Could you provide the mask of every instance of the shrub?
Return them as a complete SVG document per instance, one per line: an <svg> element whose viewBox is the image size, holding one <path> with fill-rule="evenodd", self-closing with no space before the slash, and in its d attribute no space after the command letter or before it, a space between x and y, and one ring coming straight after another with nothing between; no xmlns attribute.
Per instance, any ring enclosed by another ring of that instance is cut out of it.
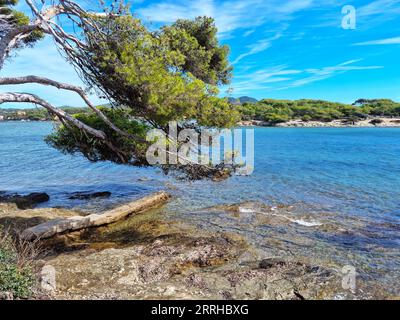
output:
<svg viewBox="0 0 400 320"><path fill-rule="evenodd" d="M32 297L36 281L34 261L40 251L36 243L29 243L22 240L16 236L11 236L10 232L0 229L0 296L7 294L11 294L13 298L20 298L24 299Z"/></svg>

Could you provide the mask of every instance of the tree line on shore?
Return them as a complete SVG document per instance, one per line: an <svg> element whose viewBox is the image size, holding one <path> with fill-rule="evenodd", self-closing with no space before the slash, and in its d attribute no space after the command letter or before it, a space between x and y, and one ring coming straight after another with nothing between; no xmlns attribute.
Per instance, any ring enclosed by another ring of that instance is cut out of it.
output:
<svg viewBox="0 0 400 320"><path fill-rule="evenodd" d="M268 122L272 124L286 122L295 119L300 119L304 121L317 121L330 122L334 120L345 120L353 122L372 117L400 117L400 103L387 99L360 99L351 105L320 100L303 99L301 100L284 100L264 99L256 102L246 102L242 104L236 105L242 121L256 120ZM0 109L0 116L3 116L3 120L52 121L53 117L43 108L33 108L31 109ZM90 109L83 107L61 107L68 114L80 117L84 114L90 113Z"/></svg>
<svg viewBox="0 0 400 320"><path fill-rule="evenodd" d="M350 122L354 122L371 117L400 117L400 103L387 99L360 99L351 105L320 100L303 99L301 100L282 100L264 99L255 103L245 103L238 107L243 121L250 120L256 120L268 122L273 124L285 122L296 119L300 119L304 121L315 121L330 122L334 120L346 120Z"/></svg>
<svg viewBox="0 0 400 320"><path fill-rule="evenodd" d="M39 108L21 109L0 109L0 120L9 121L19 121L23 120L28 121L50 121L55 118L44 108L38 107ZM63 107L59 109L61 109L67 113L71 115L77 115L77 114L89 112L89 108L79 107Z"/></svg>

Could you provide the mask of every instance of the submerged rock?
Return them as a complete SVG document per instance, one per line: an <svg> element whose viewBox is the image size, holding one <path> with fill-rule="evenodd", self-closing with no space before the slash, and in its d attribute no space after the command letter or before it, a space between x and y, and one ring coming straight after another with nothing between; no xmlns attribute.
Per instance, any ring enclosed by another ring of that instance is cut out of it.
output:
<svg viewBox="0 0 400 320"><path fill-rule="evenodd" d="M49 195L45 193L32 193L24 196L17 194L9 194L2 192L0 195L0 202L9 203L15 203L19 209L20 209L24 210L33 208L37 205L41 203L49 201L50 199Z"/></svg>
<svg viewBox="0 0 400 320"><path fill-rule="evenodd" d="M104 191L106 192L78 192L71 194L72 195L68 197L68 199L73 200L89 200L97 198L108 198L111 196L111 192Z"/></svg>

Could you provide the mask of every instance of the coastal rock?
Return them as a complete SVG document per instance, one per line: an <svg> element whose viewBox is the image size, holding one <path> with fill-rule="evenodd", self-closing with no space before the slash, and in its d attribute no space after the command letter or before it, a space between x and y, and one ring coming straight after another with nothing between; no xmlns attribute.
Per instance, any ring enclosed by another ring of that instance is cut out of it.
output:
<svg viewBox="0 0 400 320"><path fill-rule="evenodd" d="M19 209L23 210L30 209L41 203L49 201L50 199L49 195L45 193L32 193L24 196L16 194L11 194L3 193L1 194L0 195L0 202L9 203L15 203Z"/></svg>
<svg viewBox="0 0 400 320"><path fill-rule="evenodd" d="M72 193L68 198L68 199L73 200L89 200L99 198L108 198L111 196L111 192L105 191L103 192L80 192Z"/></svg>
<svg viewBox="0 0 400 320"><path fill-rule="evenodd" d="M332 297L331 290L336 293L341 290L335 283L339 283L336 273L323 267L315 267L296 261L289 261L279 258L260 260L258 251L248 245L244 239L236 234L210 233L169 221L153 220L153 213L148 213L131 218L114 226L97 229L78 241L87 243L86 249L71 251L50 257L47 263L56 269L57 279L57 289L53 297L57 299L242 299L315 299ZM115 248L103 247L99 241L112 241L116 241Z"/></svg>
<svg viewBox="0 0 400 320"><path fill-rule="evenodd" d="M259 267L259 268L264 269L269 269L273 267L285 266L286 264L286 262L280 259L274 258L270 258L268 259L264 259L260 262Z"/></svg>
<svg viewBox="0 0 400 320"><path fill-rule="evenodd" d="M0 300L14 300L14 297L12 292L0 292Z"/></svg>
<svg viewBox="0 0 400 320"><path fill-rule="evenodd" d="M53 266L49 265L45 265L42 269L40 273L40 282L42 290L43 290L50 293L55 291L56 289L56 272Z"/></svg>
<svg viewBox="0 0 400 320"><path fill-rule="evenodd" d="M319 276L319 274L307 272L307 265L294 263L286 264L278 268L262 269L236 265L234 257L229 257L229 251L237 249L236 245L232 244L229 248L215 244L216 238L203 239L202 242L208 243L213 249L202 246L197 247L183 246L178 244L168 245L157 240L150 246L138 246L122 249L108 249L87 255L82 251L80 255L70 254L56 258L50 262L57 270L59 288L56 294L56 298L91 299L95 298L116 299L176 299L180 298L191 299L300 299L315 299L319 297L329 297L329 289L336 279L333 272L329 278ZM158 253L152 252L155 246Z"/></svg>
<svg viewBox="0 0 400 320"><path fill-rule="evenodd" d="M192 237L183 234L158 237L147 245L137 245L126 248L118 248L106 249L99 252L92 252L90 249L58 256L52 259L48 263L55 267L57 273L58 297L105 297L110 297L122 299L160 297L166 298L171 297L195 297L197 289L189 286L185 274L190 270L201 268L218 267L235 257L242 248L241 244L223 236L219 237L212 236L208 237ZM193 286L197 286L198 280L192 279ZM108 283L106 288L103 283Z"/></svg>
<svg viewBox="0 0 400 320"><path fill-rule="evenodd" d="M64 218L78 215L81 213L65 209L53 208L41 208L21 210L17 207L15 203L0 203L0 227L3 226L7 229L11 229L11 231L20 233L25 229L53 219Z"/></svg>

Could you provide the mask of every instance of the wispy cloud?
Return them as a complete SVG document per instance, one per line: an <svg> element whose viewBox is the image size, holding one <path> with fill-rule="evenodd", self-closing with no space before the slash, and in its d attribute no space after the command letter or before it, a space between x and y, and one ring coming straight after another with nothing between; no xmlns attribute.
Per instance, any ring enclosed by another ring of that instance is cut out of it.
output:
<svg viewBox="0 0 400 320"><path fill-rule="evenodd" d="M248 51L247 52L240 55L234 60L232 64L236 64L246 57L262 52L266 50L272 46L272 42L275 40L279 39L281 36L281 34L278 34L273 37L265 39L258 40L257 42L251 45L247 46Z"/></svg>
<svg viewBox="0 0 400 320"><path fill-rule="evenodd" d="M399 1L387 0L377 0L369 3L363 6L357 8L357 15L360 17L370 17L376 15L395 15L395 14L400 12L400 5Z"/></svg>
<svg viewBox="0 0 400 320"><path fill-rule="evenodd" d="M358 59L354 60L350 60L339 64L334 66L329 66L317 69L307 69L303 71L308 74L308 76L294 81L287 86L280 88L280 90L285 89L302 86L319 81L321 81L335 76L341 74L352 71L371 70L385 68L382 66L358 66L353 64L362 61L362 59Z"/></svg>
<svg viewBox="0 0 400 320"><path fill-rule="evenodd" d="M382 69L384 66L366 66L354 65L357 63L362 61L362 59L356 59L352 60L349 60L334 66L328 66L320 68L308 68L303 70L291 69L285 65L277 66L254 72L241 75L235 77L236 80L233 85L235 93L244 93L255 90L264 90L268 91L283 90L302 86L327 79L346 72L365 70ZM273 84L281 84L282 82L287 82L283 85L277 86Z"/></svg>
<svg viewBox="0 0 400 320"><path fill-rule="evenodd" d="M293 14L309 7L315 2L312 0L288 0L284 2L280 0L271 0L267 1L263 0L227 0L223 1L211 0L205 0L200 2L196 0L188 0L184 1L180 0L167 0L156 3L154 3L141 7L134 11L140 16L154 22L167 23L171 23L180 18L193 18L197 16L209 16L214 17L221 36L226 38L232 32L239 29L254 29L254 27L260 26L267 22L272 22L277 23L289 20Z"/></svg>
<svg viewBox="0 0 400 320"><path fill-rule="evenodd" d="M361 42L353 44L353 45L358 46L378 45L387 45L400 44L400 37L395 37L393 38L389 38L376 40Z"/></svg>
<svg viewBox="0 0 400 320"><path fill-rule="evenodd" d="M252 30L249 30L245 32L244 31L243 37L247 37L254 33L256 30L254 29L250 29Z"/></svg>
<svg viewBox="0 0 400 320"><path fill-rule="evenodd" d="M241 93L245 93L246 91L261 90L269 90L273 89L272 84L278 83L292 80L292 76L303 72L300 70L290 69L285 65L281 65L255 71L250 73L246 71L246 73L235 77L235 81L233 85L235 94Z"/></svg>
<svg viewBox="0 0 400 320"><path fill-rule="evenodd" d="M365 30L373 28L390 20L398 19L400 12L400 1L386 0L364 1L366 4L349 3L349 1L343 0L332 0L329 4L329 0L320 2L318 7L321 11L321 15L316 19L317 23L311 25L314 27L330 27L341 28L341 24L343 16L339 9L345 5L353 4L356 10L357 24L357 29L361 29ZM335 8L333 11L331 7Z"/></svg>

